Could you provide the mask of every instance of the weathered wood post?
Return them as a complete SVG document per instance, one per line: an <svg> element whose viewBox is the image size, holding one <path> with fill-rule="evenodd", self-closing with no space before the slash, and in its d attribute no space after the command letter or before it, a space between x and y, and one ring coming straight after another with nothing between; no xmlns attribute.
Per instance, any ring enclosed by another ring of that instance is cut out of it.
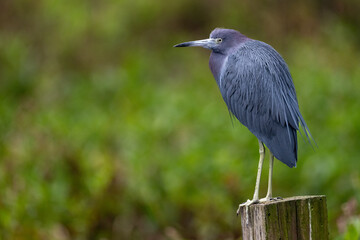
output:
<svg viewBox="0 0 360 240"><path fill-rule="evenodd" d="M301 196L288 198L272 202L255 204L248 207L244 206L240 208L243 240L260 240L264 239L269 240L303 239L310 240L328 240L328 228L327 213L326 196L322 195L317 196Z"/></svg>

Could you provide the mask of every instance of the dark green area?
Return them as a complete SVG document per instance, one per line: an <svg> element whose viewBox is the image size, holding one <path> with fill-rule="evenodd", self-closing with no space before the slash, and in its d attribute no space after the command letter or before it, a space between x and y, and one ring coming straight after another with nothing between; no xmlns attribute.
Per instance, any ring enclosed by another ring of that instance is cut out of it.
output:
<svg viewBox="0 0 360 240"><path fill-rule="evenodd" d="M234 121L233 125L208 67L208 51L201 49L173 49L172 45L184 41L206 38L212 29L218 26L237 29L250 37L262 40L274 46L283 56L289 65L297 91L300 108L318 146L315 150L299 137L299 159L297 168L291 169L276 160L274 174L274 194L285 197L298 195L325 194L327 198L331 237L342 236L337 227L336 220L341 214L341 205L353 197L360 201L360 163L359 156L360 128L360 14L360 2L355 0L307 1L211 1L176 0L172 1L59 1L1 0L0 8L0 239L237 239L240 235L240 220L235 214L238 204L252 197L258 160L258 146L256 138L244 127ZM359 220L355 217L350 223L346 237L359 236ZM265 195L267 171L263 170L261 195Z"/></svg>

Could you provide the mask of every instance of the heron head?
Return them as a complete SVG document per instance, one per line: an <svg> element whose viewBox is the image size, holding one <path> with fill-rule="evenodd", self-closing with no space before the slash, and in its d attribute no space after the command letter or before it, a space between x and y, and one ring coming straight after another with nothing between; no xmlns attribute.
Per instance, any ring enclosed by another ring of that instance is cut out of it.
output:
<svg viewBox="0 0 360 240"><path fill-rule="evenodd" d="M239 32L235 30L230 29L216 28L211 33L209 38L207 39L192 41L181 43L174 46L175 47L194 47L196 46L201 47L212 50L212 51L220 53L227 53L227 51L241 42L245 39L247 39L247 37L243 35Z"/></svg>

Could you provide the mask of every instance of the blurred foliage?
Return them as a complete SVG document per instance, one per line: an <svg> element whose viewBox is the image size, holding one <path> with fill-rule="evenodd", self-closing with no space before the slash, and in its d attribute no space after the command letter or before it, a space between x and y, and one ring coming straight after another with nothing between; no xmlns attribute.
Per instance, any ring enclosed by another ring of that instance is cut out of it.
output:
<svg viewBox="0 0 360 240"><path fill-rule="evenodd" d="M360 238L360 218L354 218L349 221L346 231L339 239L350 240L355 240Z"/></svg>
<svg viewBox="0 0 360 240"><path fill-rule="evenodd" d="M246 128L235 122L231 123L227 110L207 65L208 51L200 49L173 49L172 45L179 42L204 38L217 26L237 29L250 37L263 40L274 46L286 59L294 79L301 110L318 145L314 151L305 141L299 141L299 161L297 169L290 169L279 162L275 164L274 193L284 197L296 195L327 194L331 235L351 239L359 228L358 221L351 222L346 235L339 235L335 222L341 213L340 205L353 197L360 201L359 143L360 139L360 70L359 66L360 52L360 2L355 0L308 1L235 1L175 0L170 2L137 0L129 1L59 1L1 0L0 5L0 194L0 239L238 239L241 234L240 221L235 214L237 205L252 196L258 159L257 140ZM265 195L267 171L263 170L261 193Z"/></svg>

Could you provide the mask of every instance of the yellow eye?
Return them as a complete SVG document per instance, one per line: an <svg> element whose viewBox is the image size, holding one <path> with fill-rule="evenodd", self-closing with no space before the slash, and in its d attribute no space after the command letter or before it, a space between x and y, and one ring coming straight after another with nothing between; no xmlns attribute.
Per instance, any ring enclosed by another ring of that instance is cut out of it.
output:
<svg viewBox="0 0 360 240"><path fill-rule="evenodd" d="M222 42L222 38L217 38L216 40L216 44L217 42L218 44Z"/></svg>

